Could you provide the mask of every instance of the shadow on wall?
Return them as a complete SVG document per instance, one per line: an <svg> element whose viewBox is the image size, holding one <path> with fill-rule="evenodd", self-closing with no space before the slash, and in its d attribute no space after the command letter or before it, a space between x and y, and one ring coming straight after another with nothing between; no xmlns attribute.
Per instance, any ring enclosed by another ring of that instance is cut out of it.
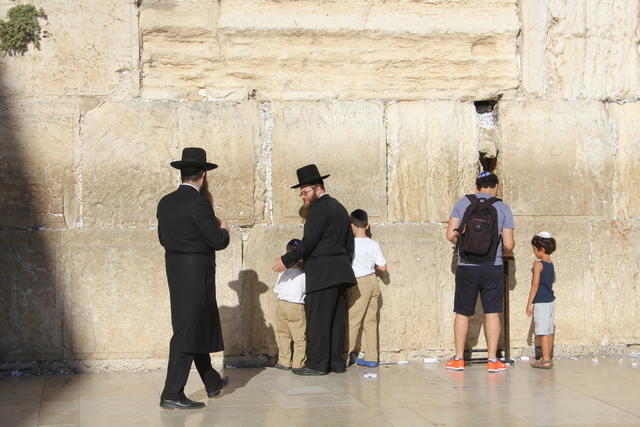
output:
<svg viewBox="0 0 640 427"><path fill-rule="evenodd" d="M224 362L225 366L245 367L270 366L274 364L278 350L273 326L267 323L260 299L261 295L267 292L269 288L265 283L260 281L257 272L253 270L241 270L237 280L230 281L228 285L238 296L239 306L221 306L219 309L225 343L225 353Z"/></svg>
<svg viewBox="0 0 640 427"><path fill-rule="evenodd" d="M12 385L20 380L19 376L68 373L69 368L62 363L50 362L63 360L67 354L64 337L73 334L72 326L65 317L63 285L59 279L62 237L65 224L61 186L57 179L62 179L66 172L47 167L50 162L49 154L58 149L55 138L68 138L68 135L47 135L47 124L57 120L57 114L40 103L10 100L4 87L0 87L0 322L0 388L3 396L11 397ZM29 412L16 412L14 422L20 426L22 417L32 417ZM35 381L41 386L45 381Z"/></svg>

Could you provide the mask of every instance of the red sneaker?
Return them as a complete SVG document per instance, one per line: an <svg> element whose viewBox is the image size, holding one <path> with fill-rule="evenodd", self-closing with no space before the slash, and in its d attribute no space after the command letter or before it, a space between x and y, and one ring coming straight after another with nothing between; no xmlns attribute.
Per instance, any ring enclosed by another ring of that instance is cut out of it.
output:
<svg viewBox="0 0 640 427"><path fill-rule="evenodd" d="M445 368L448 369L460 371L461 371L465 369L465 363L464 359L460 359L456 360L455 358L452 358L446 363Z"/></svg>
<svg viewBox="0 0 640 427"><path fill-rule="evenodd" d="M503 371L507 369L507 367L502 361L498 360L494 361L488 361L487 364L487 368L488 372L499 372Z"/></svg>

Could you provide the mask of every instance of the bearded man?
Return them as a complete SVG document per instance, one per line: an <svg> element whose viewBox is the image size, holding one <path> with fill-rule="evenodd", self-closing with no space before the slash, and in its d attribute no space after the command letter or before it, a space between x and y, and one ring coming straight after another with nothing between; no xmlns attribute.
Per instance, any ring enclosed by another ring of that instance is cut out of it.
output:
<svg viewBox="0 0 640 427"><path fill-rule="evenodd" d="M345 345L346 289L357 283L351 266L354 247L354 238L350 229L349 214L342 204L325 192L324 180L331 175L321 176L316 166L312 163L297 170L298 183L290 188L301 188L298 194L308 208L308 214L304 227L304 235L300 246L276 259L273 270L281 272L303 259L306 278L306 295L305 299L307 323L307 346L305 367L292 370L295 375L323 375L330 372L339 373L346 373L346 362L343 357Z"/></svg>
<svg viewBox="0 0 640 427"><path fill-rule="evenodd" d="M227 382L212 366L209 353L223 351L223 341L215 289L215 252L227 248L230 238L227 222L216 218L213 210L211 196L207 188L207 171L215 169L217 165L207 162L205 149L189 147L183 150L181 160L170 163L172 167L180 170L182 183L175 191L165 196L159 201L157 211L159 241L166 251L165 260L170 296L173 335L171 339L167 375L159 406L168 409L192 409L203 408L206 404L188 399L183 391L192 365L195 364L209 397L217 397Z"/></svg>

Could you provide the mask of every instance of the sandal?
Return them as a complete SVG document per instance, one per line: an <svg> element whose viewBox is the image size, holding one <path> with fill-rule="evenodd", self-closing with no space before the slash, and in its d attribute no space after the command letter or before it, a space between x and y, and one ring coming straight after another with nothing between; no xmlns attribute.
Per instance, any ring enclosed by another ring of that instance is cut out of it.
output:
<svg viewBox="0 0 640 427"><path fill-rule="evenodd" d="M534 368L541 369L551 369L553 366L553 362L550 360L537 360L532 362L531 362L530 366Z"/></svg>

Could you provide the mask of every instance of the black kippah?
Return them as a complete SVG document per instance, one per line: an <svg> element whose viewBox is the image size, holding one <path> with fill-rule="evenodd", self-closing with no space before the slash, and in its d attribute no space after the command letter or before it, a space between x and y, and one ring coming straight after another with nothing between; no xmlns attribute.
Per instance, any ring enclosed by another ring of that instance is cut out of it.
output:
<svg viewBox="0 0 640 427"><path fill-rule="evenodd" d="M296 247L301 246L302 243L301 240L297 239L292 239L287 243L287 247Z"/></svg>
<svg viewBox="0 0 640 427"><path fill-rule="evenodd" d="M361 209L356 209L351 213L351 217L352 217L357 220L365 222L368 222L368 217L367 212Z"/></svg>

